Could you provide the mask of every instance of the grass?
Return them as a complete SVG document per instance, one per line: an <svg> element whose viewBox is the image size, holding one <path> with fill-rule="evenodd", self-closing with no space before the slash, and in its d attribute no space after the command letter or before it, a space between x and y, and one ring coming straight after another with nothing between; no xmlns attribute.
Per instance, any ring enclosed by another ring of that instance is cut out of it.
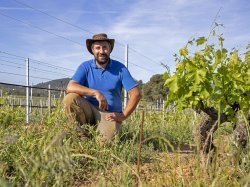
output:
<svg viewBox="0 0 250 187"><path fill-rule="evenodd" d="M176 112L171 110L165 113L161 112L146 111L145 116L143 133L142 158L142 163L139 176L136 171L136 165L138 150L139 125L141 122L141 111L134 112L132 116L123 123L123 128L121 134L116 138L112 144L103 146L98 143L98 136L93 127L89 129L93 138L83 140L78 136L74 127L73 122L68 121L59 103L58 107L54 109L51 115L47 115L39 116L39 112L33 111L32 125L24 125L25 116L25 112L22 108L0 107L0 175L0 186L79 186L83 185L94 186L134 186L138 185L145 186L248 186L250 183L250 163L249 144L246 149L242 149L231 137L231 124L227 124L218 129L215 140L218 150L205 158L206 164L203 168L200 163L201 158L199 152L189 152L177 151L176 147L183 145L193 145L195 144L192 132L201 119L190 110L186 110L182 112Z"/></svg>

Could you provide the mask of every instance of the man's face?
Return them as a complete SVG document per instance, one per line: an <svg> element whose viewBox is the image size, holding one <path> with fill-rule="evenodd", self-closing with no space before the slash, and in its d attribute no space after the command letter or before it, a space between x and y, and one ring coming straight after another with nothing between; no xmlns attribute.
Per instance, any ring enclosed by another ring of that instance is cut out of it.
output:
<svg viewBox="0 0 250 187"><path fill-rule="evenodd" d="M106 41L97 41L99 42L94 42L92 45L92 51L94 55L95 59L98 64L104 64L108 63L109 58L110 54L111 48L110 44Z"/></svg>

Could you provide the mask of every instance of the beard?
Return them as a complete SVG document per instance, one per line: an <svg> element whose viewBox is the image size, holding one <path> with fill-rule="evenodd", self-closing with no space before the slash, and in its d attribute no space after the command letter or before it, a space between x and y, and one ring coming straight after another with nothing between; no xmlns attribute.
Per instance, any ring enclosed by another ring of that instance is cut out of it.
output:
<svg viewBox="0 0 250 187"><path fill-rule="evenodd" d="M100 55L96 55L95 58L96 62L101 65L107 64L109 61L109 56L106 54L98 54Z"/></svg>

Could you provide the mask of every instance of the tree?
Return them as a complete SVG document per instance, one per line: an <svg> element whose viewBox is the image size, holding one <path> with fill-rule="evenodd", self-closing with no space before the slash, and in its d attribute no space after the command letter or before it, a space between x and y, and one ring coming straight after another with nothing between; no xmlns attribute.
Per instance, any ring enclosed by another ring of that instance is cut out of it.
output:
<svg viewBox="0 0 250 187"><path fill-rule="evenodd" d="M155 74L157 75L153 75L150 79L150 81L143 85L142 89L143 97L146 101L154 101L160 99L165 100L168 93L168 88L164 87L163 75L161 74Z"/></svg>

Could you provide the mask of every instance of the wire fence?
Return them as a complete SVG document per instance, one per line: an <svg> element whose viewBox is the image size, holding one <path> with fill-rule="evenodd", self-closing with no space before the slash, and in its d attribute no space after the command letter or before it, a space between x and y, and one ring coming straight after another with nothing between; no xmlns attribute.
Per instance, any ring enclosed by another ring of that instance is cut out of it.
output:
<svg viewBox="0 0 250 187"><path fill-rule="evenodd" d="M26 111L22 110L28 117L28 121L26 123L37 121L37 119L41 119L45 114L50 115L54 108L58 107L58 102L62 108L62 100L66 93L66 89L56 89L48 87L48 88L43 87L31 86L20 85L0 82L0 107L8 106L14 108L18 107L19 108L26 108ZM137 106L136 110L144 110L153 112L166 111L170 110L171 107L165 108L164 104L164 100L160 99L153 102L149 102L142 100ZM25 95L25 91L26 87L30 89L28 100L27 104L27 98ZM33 90L40 90L39 95ZM41 95L41 89L44 92Z"/></svg>
<svg viewBox="0 0 250 187"><path fill-rule="evenodd" d="M70 81L69 74L75 71L72 69L54 65L38 60L26 58L18 55L3 51L0 51L0 65L1 67L0 74L7 76L1 76L0 85L8 86L0 90L1 101L0 106L22 107L26 107L26 123L29 123L30 119L34 118L36 115L43 116L44 112L50 114L51 110L56 106L52 103L56 103L57 100L65 95L65 89L67 82L63 84L61 81L61 85L57 85L57 88L46 88L41 85L47 85L51 82L57 79L61 76L64 80L66 76ZM164 101L158 100L154 102L142 102L138 105L137 110L144 109L152 111L164 111ZM34 81L40 82L39 86L33 86ZM138 66L135 64L138 67L146 70L148 69ZM10 80L15 80L14 83L10 83ZM123 104L125 108L126 101L124 100ZM44 80L47 84L42 84ZM130 64L134 64L130 60ZM36 109L34 113L32 110ZM38 109L41 112L37 112ZM17 69L19 71L14 71ZM6 81L3 79L6 78ZM32 85L29 83L32 82ZM29 89L27 92L27 88Z"/></svg>
<svg viewBox="0 0 250 187"><path fill-rule="evenodd" d="M48 83L55 80L58 76L67 77L69 81L69 71L71 74L75 70L67 68L50 64L39 60L31 59L7 52L3 51L0 51L0 65L6 68L1 68L0 74L7 75L6 81L4 81L5 76L1 76L1 80L0 85L4 85L7 86L7 89L0 89L0 95L2 99L1 106L26 107L26 115L32 116L32 109L35 108L40 109L39 115L43 115L44 109L48 109L49 112L56 106L52 104L59 98L62 98L65 94L65 90L66 84L64 85L62 84L56 88L48 88L36 86L30 85L30 82L36 81L34 80L44 81ZM138 105L137 109L144 109L152 111L164 111L164 100L158 100L154 102L142 102ZM13 76L15 81L13 84L9 81L14 79L10 77ZM30 89L27 98L27 88ZM138 66L135 64L138 67L146 70L148 69ZM27 66L27 59L28 59L29 65ZM14 71L14 69L18 69L18 72ZM27 83L27 77L30 81ZM130 60L130 64L134 64ZM27 74L27 68L29 73Z"/></svg>
<svg viewBox="0 0 250 187"><path fill-rule="evenodd" d="M66 90L64 89L60 89L50 88L50 85L48 85L48 88L35 86L30 86L14 84L0 82L0 98L4 98L0 104L2 105L15 106L23 107L27 106L26 99L26 88L29 88L29 106L33 108L40 108L40 107L44 108L48 108L52 107L53 108L55 106L51 105L49 107L49 104L53 104L48 100L54 100L54 101L59 98L63 98L65 96ZM39 92L35 91L38 90Z"/></svg>
<svg viewBox="0 0 250 187"><path fill-rule="evenodd" d="M4 102L0 103L0 104L4 105L17 106L23 107L21 106L26 106L25 101L25 92L21 93L23 92L19 89L26 88L30 88L30 106L39 108L41 105L44 109L44 107L48 107L48 102L47 102L50 96L53 100L55 100L61 98L63 98L66 94L66 89L61 89L49 88L50 86L49 84L48 88L35 86L30 86L14 84L0 82L0 98L5 98ZM137 109L144 108L142 109L155 110L164 110L164 99L160 99L155 101L150 102L143 100L138 105ZM43 90L45 94L38 93L33 91L34 89L41 90ZM1 87L1 85L8 86L6 87ZM55 91L56 92L51 92L51 91Z"/></svg>
<svg viewBox="0 0 250 187"><path fill-rule="evenodd" d="M5 88L0 87L0 91L1 101L5 101L0 103L2 106L7 105L15 107L29 107L30 112L34 108L53 108L53 102L62 97L65 93L65 89L62 84L51 89L42 87L44 82L49 83L54 80L69 79L76 70L70 68L56 65L54 65L59 63L57 62L46 61L25 57L18 54L0 49L0 86L5 84ZM137 76L140 74L146 74L148 77L157 73L162 67L169 68L162 62L151 58L130 46L126 50L127 43L126 45L116 40L117 47L112 53L110 57L125 64L127 60L131 75L135 75L135 79L140 80ZM41 22L34 23L30 21L28 17L24 18L18 17L14 14L10 14L0 10L0 16L19 24L27 28L31 28L40 32L45 33L66 43L71 43L79 47L83 45L78 39L51 31L51 27L45 27L39 24ZM92 35L94 33L80 26L50 14L44 11L17 0L12 0L21 7L25 7L33 11L57 22L60 22L70 27ZM143 108L150 110L164 110L164 101L159 100L154 102L142 102L138 105L138 109ZM129 54L129 58L125 60L124 55L125 49ZM29 58L28 75L27 74L27 66L26 62ZM29 97L26 96L27 88L29 89ZM158 70L153 70L157 67ZM27 98L29 100L27 105Z"/></svg>
<svg viewBox="0 0 250 187"><path fill-rule="evenodd" d="M159 72L163 73L165 71L169 71L169 67L161 61L154 59L150 57L144 53L137 50L130 46L129 47L129 53L131 53L129 59L129 66L134 75L138 75L139 74L138 70L141 70L140 75L141 73L150 75L155 74ZM2 11L0 11L1 16L20 24L28 28L32 28L48 34L54 37L76 45L82 47L83 43L77 42L80 40L70 38L69 36L65 36L52 31L48 29L44 29L44 27L39 25L39 23L34 23L28 22L29 18L16 17L16 15L11 15ZM24 7L33 11L30 12L36 15L42 16L46 19L52 20L56 22L61 23L69 28L80 30L81 32L90 34L94 34L95 33L83 27L75 24L53 15L47 12L35 7L23 2L17 0L13 0L20 8ZM124 55L124 50L126 45L116 40L116 44L118 45L111 55L111 57L123 63L125 62ZM46 65L50 68L58 68L62 71L67 71L66 68L51 66L51 64L36 60L30 59L31 62L36 63L40 66L41 65ZM70 77L74 71L70 70L71 72L70 74L66 73L56 72L56 74ZM25 60L25 58L18 55L14 55L7 52L4 53L10 56ZM33 72L38 73L44 70L40 67L33 67ZM47 80L40 76L40 80ZM47 73L54 73L51 70ZM16 76L13 73L12 76ZM20 66L17 68L21 68ZM36 75L37 80L38 79ZM152 70L155 69L157 70ZM6 70L5 73L6 75Z"/></svg>
<svg viewBox="0 0 250 187"><path fill-rule="evenodd" d="M38 121L44 117L42 116L49 115L49 117L51 112L54 107L55 109L57 105L62 99L65 95L65 89L60 89L50 88L50 85L48 85L48 88L35 86L31 86L12 84L8 83L0 82L0 106L2 107L6 106L14 108L16 107L21 108L25 108L22 111L26 117L26 123L35 122L33 121ZM38 92L34 90L39 90L39 92Z"/></svg>

